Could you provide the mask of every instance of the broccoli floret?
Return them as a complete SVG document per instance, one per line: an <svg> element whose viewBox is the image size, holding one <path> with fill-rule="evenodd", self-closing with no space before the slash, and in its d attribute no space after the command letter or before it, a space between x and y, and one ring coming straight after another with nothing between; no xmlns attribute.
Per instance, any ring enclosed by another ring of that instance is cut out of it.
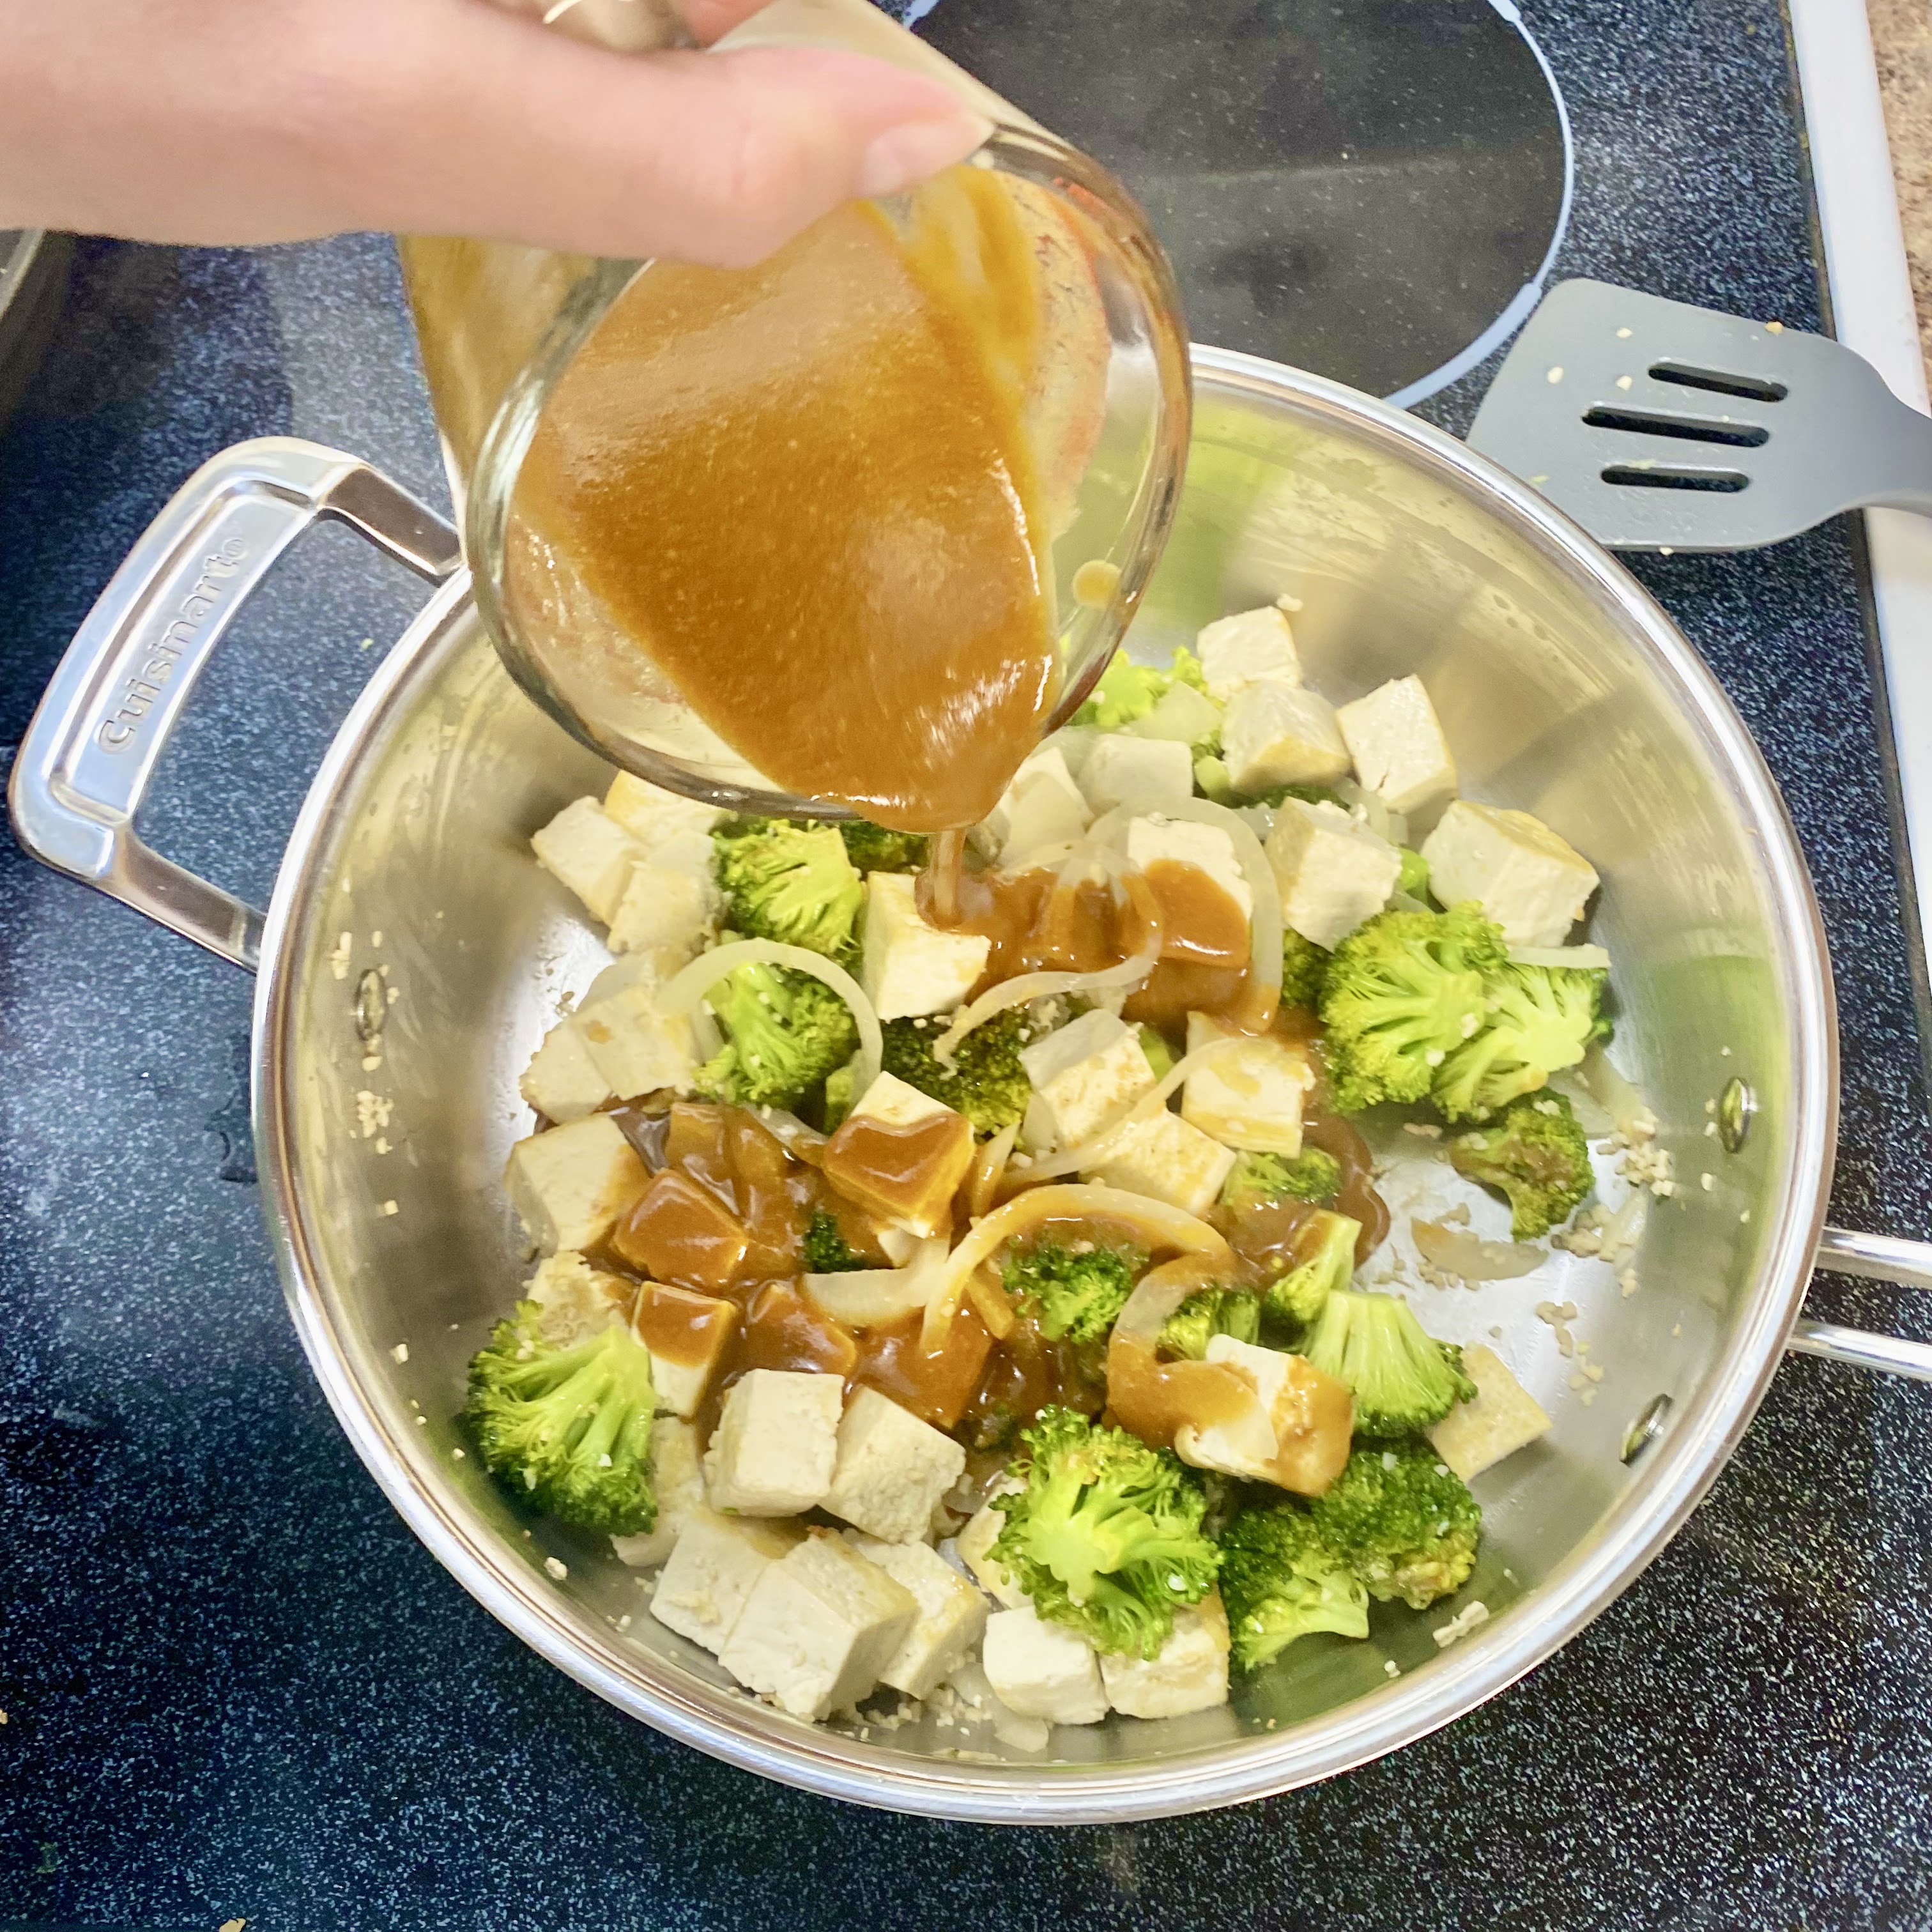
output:
<svg viewBox="0 0 1932 1932"><path fill-rule="evenodd" d="M1318 1006L1322 988L1333 954L1304 938L1290 926L1282 926L1282 974L1280 1000L1285 1004L1313 1009Z"/></svg>
<svg viewBox="0 0 1932 1932"><path fill-rule="evenodd" d="M1420 1100L1455 1051L1472 1042L1485 1024L1490 998L1485 975L1506 965L1507 953L1501 933L1472 902L1446 912L1395 911L1377 914L1342 940L1335 950L1324 980L1319 1006L1326 1030L1323 1049L1336 1106L1352 1113L1381 1102Z"/></svg>
<svg viewBox="0 0 1932 1932"><path fill-rule="evenodd" d="M1204 1359L1210 1340L1224 1334L1244 1342L1256 1343L1259 1339L1261 1302L1255 1293L1237 1288L1221 1287L1204 1289L1188 1297L1164 1323L1158 1338L1158 1347L1170 1356L1192 1360Z"/></svg>
<svg viewBox="0 0 1932 1932"><path fill-rule="evenodd" d="M1381 1438L1411 1435L1440 1420L1458 1402L1473 1399L1477 1388L1462 1370L1460 1348L1438 1342L1426 1334L1406 1302L1395 1295L1342 1290L1331 1293L1301 1343L1301 1352L1312 1364L1346 1384L1354 1397L1354 1430L1362 1436Z"/></svg>
<svg viewBox="0 0 1932 1932"><path fill-rule="evenodd" d="M841 821L837 828L852 865L861 873L880 871L912 874L922 870L928 862L928 842L924 835L896 831L866 820Z"/></svg>
<svg viewBox="0 0 1932 1932"><path fill-rule="evenodd" d="M652 1528L656 1515L649 1442L655 1406L650 1352L624 1325L614 1324L586 1341L564 1348L544 1339L538 1304L526 1300L493 1329L489 1342L470 1362L466 1411L484 1465L520 1498L566 1522L614 1534L635 1534Z"/></svg>
<svg viewBox="0 0 1932 1932"><path fill-rule="evenodd" d="M835 1215L821 1207L813 1211L801 1245L801 1265L805 1273L818 1274L868 1269L874 1264L856 1253L848 1243Z"/></svg>
<svg viewBox="0 0 1932 1932"><path fill-rule="evenodd" d="M1480 1028L1450 1052L1435 1075L1434 1102L1450 1120L1484 1119L1515 1097L1542 1088L1550 1073L1580 1061L1592 1040L1608 1035L1609 1025L1599 1011L1606 974L1600 970L1505 964L1486 976L1486 1009Z"/></svg>
<svg viewBox="0 0 1932 1932"><path fill-rule="evenodd" d="M1418 899L1424 899L1428 895L1431 868L1420 852L1405 847L1399 848L1400 868L1396 890Z"/></svg>
<svg viewBox="0 0 1932 1932"><path fill-rule="evenodd" d="M823 1130L828 1136L836 1131L849 1114L857 1099L856 1082L857 1069L856 1058L832 1072L826 1078L820 1112Z"/></svg>
<svg viewBox="0 0 1932 1932"><path fill-rule="evenodd" d="M1199 660L1184 646L1176 650L1171 666L1166 670L1135 663L1124 650L1118 650L1072 722L1076 724L1114 730L1148 714L1175 683L1186 683L1204 692L1205 681Z"/></svg>
<svg viewBox="0 0 1932 1932"><path fill-rule="evenodd" d="M730 925L740 934L806 947L832 958L848 958L855 952L854 924L864 900L864 888L838 830L829 825L763 818L730 820L712 833L718 883L730 902Z"/></svg>
<svg viewBox="0 0 1932 1932"><path fill-rule="evenodd" d="M1377 1600L1399 1599L1419 1610L1460 1587L1472 1570L1480 1534L1480 1510L1466 1486L1424 1445L1358 1448L1333 1485L1312 1504L1311 1514L1328 1542Z"/></svg>
<svg viewBox="0 0 1932 1932"><path fill-rule="evenodd" d="M1318 1148L1306 1146L1298 1155L1291 1157L1271 1153L1247 1152L1240 1154L1222 1186L1220 1198L1223 1207L1235 1210L1287 1198L1322 1204L1332 1202L1342 1182L1341 1163L1334 1156Z"/></svg>
<svg viewBox="0 0 1932 1932"><path fill-rule="evenodd" d="M932 1043L946 1030L947 1021L940 1017L900 1018L884 1023L884 1070L964 1114L980 1133L993 1133L1023 1118L1032 1090L1018 1056L1034 1031L1022 1009L1008 1007L956 1042L951 1070L940 1064L934 1056Z"/></svg>
<svg viewBox="0 0 1932 1932"><path fill-rule="evenodd" d="M716 983L704 997L728 1036L726 1045L698 1072L696 1087L706 1096L742 1106L790 1107L848 1060L857 1046L857 1028L850 1009L839 996L811 974L757 963L740 968Z"/></svg>
<svg viewBox="0 0 1932 1932"><path fill-rule="evenodd" d="M1197 790L1204 796L1215 802L1231 807L1239 802L1232 789L1228 768L1222 758L1217 754L1196 757L1193 769L1194 783Z"/></svg>
<svg viewBox="0 0 1932 1932"><path fill-rule="evenodd" d="M1297 1232L1295 1252L1304 1258L1267 1289L1264 1309L1274 1324L1304 1326L1318 1321L1335 1292L1346 1289L1353 1275L1360 1223L1350 1217L1319 1208Z"/></svg>
<svg viewBox="0 0 1932 1932"><path fill-rule="evenodd" d="M1175 1064L1172 1050L1162 1035L1152 1026L1143 1024L1138 1029L1138 1037L1144 1054L1156 1080L1165 1078Z"/></svg>
<svg viewBox="0 0 1932 1932"><path fill-rule="evenodd" d="M1221 1586L1230 1627L1234 1660L1245 1671L1270 1664L1289 1643L1308 1634L1325 1630L1358 1640L1368 1635L1366 1587L1327 1543L1307 1509L1286 1502L1242 1511L1222 1534Z"/></svg>
<svg viewBox="0 0 1932 1932"><path fill-rule="evenodd" d="M1340 794L1331 788L1297 782L1273 787L1258 794L1250 794L1244 802L1277 809L1291 798L1310 805L1325 802L1341 806L1344 803Z"/></svg>
<svg viewBox="0 0 1932 1932"><path fill-rule="evenodd" d="M993 1549L1028 1594L1038 1615L1080 1630L1101 1651L1154 1658L1172 1631L1174 1606L1198 1602L1215 1585L1220 1553L1204 1532L1204 1494L1172 1451L1150 1448L1126 1430L1098 1426L1069 1408L1050 1406L1022 1434L1027 1454L1014 1471L1026 1481L1024 1490L994 1499L1006 1517Z"/></svg>
<svg viewBox="0 0 1932 1932"><path fill-rule="evenodd" d="M1464 1178L1504 1192L1512 1208L1512 1234L1519 1240L1534 1240L1565 1220L1592 1189L1593 1178L1587 1142L1567 1096L1544 1091L1511 1102L1484 1127L1453 1136L1449 1148L1452 1165Z"/></svg>
<svg viewBox="0 0 1932 1932"><path fill-rule="evenodd" d="M1010 1295L1030 1304L1041 1332L1049 1340L1096 1343L1109 1332L1147 1264L1148 1256L1137 1250L1094 1245L1070 1246L1048 1236L1009 1255L1003 1264L1003 1281Z"/></svg>

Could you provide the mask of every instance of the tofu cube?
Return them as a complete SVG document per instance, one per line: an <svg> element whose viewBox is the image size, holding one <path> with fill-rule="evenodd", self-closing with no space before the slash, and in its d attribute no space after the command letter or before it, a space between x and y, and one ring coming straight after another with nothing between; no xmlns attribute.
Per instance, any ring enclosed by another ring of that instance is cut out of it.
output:
<svg viewBox="0 0 1932 1932"><path fill-rule="evenodd" d="M1455 761L1422 680L1413 675L1387 682L1367 695L1339 709L1336 719L1361 785L1380 796L1390 811L1413 814L1454 796L1458 781Z"/></svg>
<svg viewBox="0 0 1932 1932"><path fill-rule="evenodd" d="M608 1114L596 1114L530 1136L513 1146L506 1168L505 1186L529 1234L544 1253L594 1247L644 1193L649 1178L641 1160L615 1121Z"/></svg>
<svg viewBox="0 0 1932 1932"><path fill-rule="evenodd" d="M1188 866L1205 873L1238 904L1244 918L1252 916L1252 892L1237 859L1232 838L1221 827L1154 814L1132 818L1127 826L1126 845L1128 860L1144 872L1156 863Z"/></svg>
<svg viewBox="0 0 1932 1932"><path fill-rule="evenodd" d="M1058 746L1048 746L1035 752L1023 764L985 824L1002 863L1012 869L1029 851L1079 838L1091 821L1092 813Z"/></svg>
<svg viewBox="0 0 1932 1932"><path fill-rule="evenodd" d="M1209 1340L1204 1359L1234 1368L1256 1390L1260 1412L1198 1428L1186 1424L1176 1431L1174 1447L1180 1460L1193 1466L1318 1495L1334 1478L1348 1454L1348 1390L1299 1355L1250 1344L1222 1334ZM1330 1402L1340 1405L1338 1414L1323 1413Z"/></svg>
<svg viewBox="0 0 1932 1932"><path fill-rule="evenodd" d="M1148 1719L1178 1716L1224 1705L1228 1701L1230 1632L1222 1600L1217 1591L1195 1605L1176 1606L1173 1631L1153 1660L1132 1655L1100 1654L1099 1663L1104 1689L1112 1708L1126 1715Z"/></svg>
<svg viewBox="0 0 1932 1932"><path fill-rule="evenodd" d="M855 1549L907 1590L917 1605L914 1622L879 1672L879 1681L916 1699L928 1697L952 1671L966 1660L981 1639L990 1612L984 1597L934 1550L922 1543L888 1543L849 1530L845 1537Z"/></svg>
<svg viewBox="0 0 1932 1932"><path fill-rule="evenodd" d="M1006 1564L992 1554L993 1545L1005 1523L1005 1514L993 1507L993 1498L1020 1491L1025 1485L1011 1476L1002 1475L992 1486L983 1504L960 1531L955 1545L960 1558L980 1587L1005 1609L1024 1606L1030 1600Z"/></svg>
<svg viewBox="0 0 1932 1932"><path fill-rule="evenodd" d="M890 1074L880 1073L822 1150L821 1170L841 1193L902 1228L924 1238L951 1229L953 1199L972 1162L974 1144L972 1127L965 1117ZM906 1130L922 1129L916 1146ZM890 1148L881 1128L900 1144Z"/></svg>
<svg viewBox="0 0 1932 1932"><path fill-rule="evenodd" d="M960 1444L874 1390L861 1387L851 1397L838 1429L836 1460L830 1486L821 1501L826 1511L890 1544L922 1541L930 1530L934 1507L963 1473L966 1453Z"/></svg>
<svg viewBox="0 0 1932 1932"><path fill-rule="evenodd" d="M664 1167L653 1176L637 1204L615 1228L610 1238L614 1252L626 1264L654 1280L700 1289L725 1288L734 1280L751 1244L748 1228L716 1196L680 1166Z"/></svg>
<svg viewBox="0 0 1932 1932"><path fill-rule="evenodd" d="M1207 1014L1190 1013L1186 1046L1190 1054L1217 1041L1230 1042L1215 1057L1189 1074L1182 1085L1181 1118L1227 1148L1294 1156L1301 1150L1303 1100L1316 1077L1305 1050L1275 1035L1241 1035Z"/></svg>
<svg viewBox="0 0 1932 1932"><path fill-rule="evenodd" d="M1424 1432L1442 1461L1466 1482L1544 1434L1552 1426L1551 1419L1492 1349L1479 1344L1465 1348L1462 1366L1478 1391L1474 1398L1451 1409L1443 1420Z"/></svg>
<svg viewBox="0 0 1932 1932"><path fill-rule="evenodd" d="M592 1058L572 1015L551 1027L519 1082L520 1091L526 1102L538 1114L557 1124L566 1124L592 1114L616 1096L610 1083Z"/></svg>
<svg viewBox="0 0 1932 1932"><path fill-rule="evenodd" d="M1107 1138L1082 1171L1083 1179L1158 1199L1198 1216L1212 1206L1236 1159L1234 1151L1166 1108L1126 1125Z"/></svg>
<svg viewBox="0 0 1932 1932"><path fill-rule="evenodd" d="M1018 1057L1034 1090L1025 1120L1025 1138L1034 1148L1078 1147L1085 1142L1106 1120L1157 1084L1137 1030L1103 1009L1096 1008L1022 1049Z"/></svg>
<svg viewBox="0 0 1932 1932"><path fill-rule="evenodd" d="M725 815L723 809L666 790L626 771L616 773L603 801L603 809L644 846L651 849L676 836L694 832L705 837Z"/></svg>
<svg viewBox="0 0 1932 1932"><path fill-rule="evenodd" d="M632 1568L654 1568L668 1560L685 1526L706 1505L698 1433L692 1423L673 1417L660 1416L653 1424L650 1436L652 1478L657 1505L657 1519L652 1531L634 1535L612 1537L613 1550L620 1561Z"/></svg>
<svg viewBox="0 0 1932 1932"><path fill-rule="evenodd" d="M664 1014L657 1004L659 988L654 975L640 976L609 997L596 999L571 1017L591 1060L619 1098L629 1100L658 1091L691 1092L698 1066L694 1040L688 1016Z"/></svg>
<svg viewBox="0 0 1932 1932"><path fill-rule="evenodd" d="M1107 732L1096 740L1083 766L1078 782L1089 806L1096 815L1129 802L1157 808L1162 802L1184 801L1192 796L1193 778L1192 748L1186 743Z"/></svg>
<svg viewBox="0 0 1932 1932"><path fill-rule="evenodd" d="M758 1369L749 1371L729 1388L704 1461L708 1502L713 1510L754 1517L790 1515L818 1505L830 1486L836 1458L844 1384L839 1376Z"/></svg>
<svg viewBox="0 0 1932 1932"><path fill-rule="evenodd" d="M1029 1607L999 1611L989 1617L984 1636L981 1665L994 1694L1012 1712L1054 1724L1083 1724L1100 1722L1109 1708L1095 1652L1084 1638L1063 1626L1044 1622Z"/></svg>
<svg viewBox="0 0 1932 1932"><path fill-rule="evenodd" d="M1286 784L1330 784L1348 776L1351 761L1332 706L1318 693L1303 687L1269 681L1246 686L1229 700L1222 722L1222 746L1231 784L1238 793L1256 794Z"/></svg>
<svg viewBox="0 0 1932 1932"><path fill-rule="evenodd" d="M650 1604L650 1613L660 1622L716 1654L722 1649L760 1578L800 1544L804 1532L796 1525L746 1521L723 1516L701 1505L689 1511L664 1564Z"/></svg>
<svg viewBox="0 0 1932 1932"><path fill-rule="evenodd" d="M1513 946L1552 946L1563 944L1600 881L1594 869L1558 834L1529 813L1460 801L1451 804L1420 849L1430 866L1431 891L1443 905L1476 899Z"/></svg>
<svg viewBox="0 0 1932 1932"><path fill-rule="evenodd" d="M1297 686L1303 682L1302 669L1288 617L1280 608L1272 605L1231 615L1210 623L1198 632L1196 645L1208 694L1224 704L1247 686L1266 680Z"/></svg>
<svg viewBox="0 0 1932 1932"><path fill-rule="evenodd" d="M684 964L714 937L723 906L722 894L715 880L713 844L704 832L686 831L670 834L646 849L646 856L633 868L610 921L608 942L614 953L646 952L661 954L667 963Z"/></svg>
<svg viewBox="0 0 1932 1932"><path fill-rule="evenodd" d="M1292 798L1284 801L1264 849L1276 878L1285 923L1313 944L1331 950L1354 928L1385 907L1400 875L1401 860L1398 848L1326 800L1311 805Z"/></svg>
<svg viewBox="0 0 1932 1932"><path fill-rule="evenodd" d="M560 1347L568 1348L591 1340L602 1330L626 1318L635 1289L633 1283L592 1268L580 1252L568 1250L549 1256L541 1264L526 1288L526 1297L539 1306L538 1329L546 1340Z"/></svg>
<svg viewBox="0 0 1932 1932"><path fill-rule="evenodd" d="M719 1654L720 1663L748 1688L769 1696L792 1715L813 1720L855 1704L871 1692L916 1622L919 1606L912 1593L832 1531L814 1529L784 1558L761 1574Z"/></svg>
<svg viewBox="0 0 1932 1932"><path fill-rule="evenodd" d="M916 904L916 878L910 874L875 872L867 875L861 975L864 990L881 1020L951 1011L962 1004L986 967L992 941L984 935L941 931L923 920Z"/></svg>
<svg viewBox="0 0 1932 1932"><path fill-rule="evenodd" d="M622 896L632 868L646 856L642 846L592 797L575 800L532 836L532 843L539 863L572 891L602 923L609 924Z"/></svg>
<svg viewBox="0 0 1932 1932"><path fill-rule="evenodd" d="M632 1316L632 1330L650 1354L657 1410L686 1419L696 1414L721 1366L741 1317L738 1304L656 1281L648 1281L638 1290Z"/></svg>

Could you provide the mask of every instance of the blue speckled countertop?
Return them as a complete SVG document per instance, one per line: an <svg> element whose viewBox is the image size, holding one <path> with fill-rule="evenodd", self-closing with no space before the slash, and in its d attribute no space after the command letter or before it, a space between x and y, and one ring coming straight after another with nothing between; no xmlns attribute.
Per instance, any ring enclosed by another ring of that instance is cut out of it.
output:
<svg viewBox="0 0 1932 1932"><path fill-rule="evenodd" d="M135 1928L614 1928L1316 1927L1907 1928L1932 1925L1932 1391L1804 1360L1787 1363L1738 1456L1672 1548L1619 1603L1529 1680L1444 1733L1342 1780L1229 1813L1129 1828L1012 1834L853 1811L760 1782L662 1740L544 1666L478 1610L403 1528L338 1434L285 1319L252 1185L242 1068L250 990L244 977L0 843L0 1921ZM0 747L13 747L66 638L145 520L197 461L232 440L284 430L344 445L434 492L437 469L386 244L354 240L250 254L86 246L59 346L0 449ZM1725 679L1785 786L1819 882L1844 1006L1845 1108L1836 1218L1885 1232L1932 1233L1932 1148L1852 531L1840 524L1756 556L1647 562L1642 572ZM1810 327L1820 319L1780 20L1768 0L1544 0L1527 8L1563 81L1585 162L1564 268ZM286 571L203 686L150 821L161 848L258 896L327 734L418 592L325 538ZM1841 1284L1814 1296L1826 1312L1932 1334L1932 1306ZM1480 374L1429 408L1460 427Z"/></svg>

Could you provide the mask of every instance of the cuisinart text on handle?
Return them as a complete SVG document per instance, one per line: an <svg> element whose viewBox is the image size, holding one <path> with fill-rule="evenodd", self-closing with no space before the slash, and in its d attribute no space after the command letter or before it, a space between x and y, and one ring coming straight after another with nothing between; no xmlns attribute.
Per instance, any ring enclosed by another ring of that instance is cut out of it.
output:
<svg viewBox="0 0 1932 1932"><path fill-rule="evenodd" d="M131 748L136 742L140 723L147 715L185 650L196 641L196 634L218 608L225 591L224 580L235 577L248 553L248 544L239 537L230 537L203 560L202 574L180 604L178 612L140 668L124 680L118 709L99 725L95 736L102 749L116 752Z"/></svg>

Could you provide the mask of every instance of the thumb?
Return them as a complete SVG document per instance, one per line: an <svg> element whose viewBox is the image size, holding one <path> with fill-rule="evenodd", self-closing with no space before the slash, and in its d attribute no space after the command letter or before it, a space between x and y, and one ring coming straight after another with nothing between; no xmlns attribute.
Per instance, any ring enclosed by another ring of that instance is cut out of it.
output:
<svg viewBox="0 0 1932 1932"><path fill-rule="evenodd" d="M714 266L740 267L762 259L843 200L899 193L976 149L992 128L944 85L874 59L843 52L788 48L623 57L478 10L459 58L446 43L429 100L416 100L418 155L406 172L385 170L381 197L392 203L400 190L422 205L406 223L386 212L379 225L490 238L604 255L668 257Z"/></svg>

